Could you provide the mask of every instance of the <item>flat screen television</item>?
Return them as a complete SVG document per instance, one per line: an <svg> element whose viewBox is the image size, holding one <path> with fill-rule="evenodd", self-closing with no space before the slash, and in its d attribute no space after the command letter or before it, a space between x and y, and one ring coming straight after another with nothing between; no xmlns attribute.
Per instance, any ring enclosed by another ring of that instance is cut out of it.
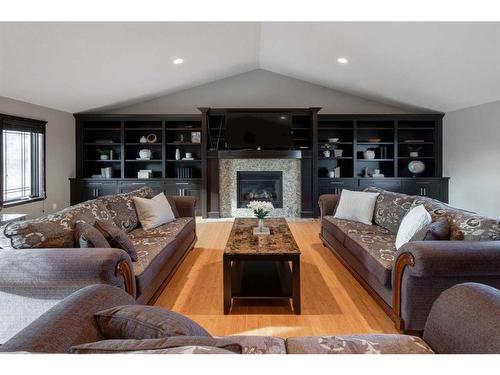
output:
<svg viewBox="0 0 500 375"><path fill-rule="evenodd" d="M226 116L226 139L227 147L231 149L256 149L259 147L262 149L288 149L293 146L292 135L292 115L284 113L262 113L240 112L229 112Z"/></svg>

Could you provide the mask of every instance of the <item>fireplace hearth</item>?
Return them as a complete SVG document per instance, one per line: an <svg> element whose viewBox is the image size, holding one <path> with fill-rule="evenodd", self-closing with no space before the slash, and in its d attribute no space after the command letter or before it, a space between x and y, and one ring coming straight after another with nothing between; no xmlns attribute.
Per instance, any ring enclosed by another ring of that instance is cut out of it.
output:
<svg viewBox="0 0 500 375"><path fill-rule="evenodd" d="M271 202L275 208L283 208L283 173L280 171L237 171L237 208L246 208L248 203L253 200L264 201Z"/></svg>

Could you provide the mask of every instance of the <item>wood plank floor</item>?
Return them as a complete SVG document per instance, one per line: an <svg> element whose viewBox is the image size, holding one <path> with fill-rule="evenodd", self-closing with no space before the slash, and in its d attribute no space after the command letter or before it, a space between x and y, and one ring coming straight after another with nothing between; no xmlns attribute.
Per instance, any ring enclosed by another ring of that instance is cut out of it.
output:
<svg viewBox="0 0 500 375"><path fill-rule="evenodd" d="M384 312L328 249L323 246L318 236L320 226L319 221L290 221L289 226L301 250L301 281L302 315L295 315L288 305L278 305L271 306L250 304L234 306L230 315L223 315L222 262L223 251L232 226L232 222L204 222L196 224L199 238L196 246L187 256L155 304L186 315L199 323L214 335L252 334L261 335L272 335L284 337L307 335L324 335L354 333L395 333L394 324Z"/></svg>

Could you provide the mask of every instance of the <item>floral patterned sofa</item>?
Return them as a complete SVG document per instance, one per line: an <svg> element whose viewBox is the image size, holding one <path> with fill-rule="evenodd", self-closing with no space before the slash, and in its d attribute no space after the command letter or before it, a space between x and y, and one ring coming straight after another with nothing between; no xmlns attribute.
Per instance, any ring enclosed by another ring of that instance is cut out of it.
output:
<svg viewBox="0 0 500 375"><path fill-rule="evenodd" d="M33 320L60 300L84 286L98 283L114 285L124 289L140 303L152 302L196 241L195 209L196 197L168 197L176 219L172 222L150 230L145 230L140 226L133 202L133 197L153 197L153 192L148 186L129 193L107 196L85 202L36 219L11 223L0 228L0 299L9 312L0 325L0 343ZM94 224L96 220L112 222L127 233L135 248L138 259L134 262L124 250L112 248L78 248L74 239L74 229L77 222Z"/></svg>
<svg viewBox="0 0 500 375"><path fill-rule="evenodd" d="M500 287L500 221L470 212L454 208L441 202L425 197L405 195L371 187L365 190L379 193L376 203L372 225L333 218L340 195L322 195L319 200L321 215L321 228L320 237L325 245L336 255L393 319L398 329L408 331L422 331L432 304L443 290L462 282L473 281ZM437 241L416 241L407 243L396 251L395 242L396 236L400 223L408 211L418 205L423 205L431 215L434 221L445 217L449 228L449 239Z"/></svg>
<svg viewBox="0 0 500 375"><path fill-rule="evenodd" d="M463 354L500 353L500 290L484 285L468 283L454 286L441 294L433 305L422 338L403 334L366 334L331 336L290 337L286 339L272 336L249 336L245 335L218 337L212 336L200 326L179 314L177 318L158 321L144 307L136 306L133 298L118 288L107 285L92 285L77 291L59 303L0 347L0 352L63 353L121 353L126 352L164 354L366 354ZM155 339L141 337L109 337L110 332L101 330L95 314L113 308L127 307L131 304L142 317L145 328L140 330L145 335L151 334L150 328L160 325L163 330ZM194 337L188 327L192 323L199 334ZM165 317L173 314L164 309Z"/></svg>

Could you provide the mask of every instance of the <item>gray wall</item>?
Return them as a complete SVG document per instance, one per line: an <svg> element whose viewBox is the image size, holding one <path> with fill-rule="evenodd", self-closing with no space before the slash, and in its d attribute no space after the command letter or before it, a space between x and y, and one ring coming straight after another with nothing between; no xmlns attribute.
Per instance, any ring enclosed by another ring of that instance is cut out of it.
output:
<svg viewBox="0 0 500 375"><path fill-rule="evenodd" d="M137 104L101 109L102 113L138 113L199 113L196 107L257 107L322 107L322 113L418 113L417 108L402 108L373 101L334 90L264 70L259 69L206 84Z"/></svg>
<svg viewBox="0 0 500 375"><path fill-rule="evenodd" d="M23 102L3 97L0 97L0 113L30 118L47 121L46 134L46 163L47 199L43 201L26 204L21 205L2 210L2 213L26 213L30 218L35 217L67 207L70 201L70 191L68 178L74 176L75 162L75 131L74 118L71 114ZM53 205L56 205L55 210Z"/></svg>
<svg viewBox="0 0 500 375"><path fill-rule="evenodd" d="M450 184L450 204L457 207L466 209L500 219L500 101L491 103L463 109L447 113L444 118L444 174L451 177Z"/></svg>

